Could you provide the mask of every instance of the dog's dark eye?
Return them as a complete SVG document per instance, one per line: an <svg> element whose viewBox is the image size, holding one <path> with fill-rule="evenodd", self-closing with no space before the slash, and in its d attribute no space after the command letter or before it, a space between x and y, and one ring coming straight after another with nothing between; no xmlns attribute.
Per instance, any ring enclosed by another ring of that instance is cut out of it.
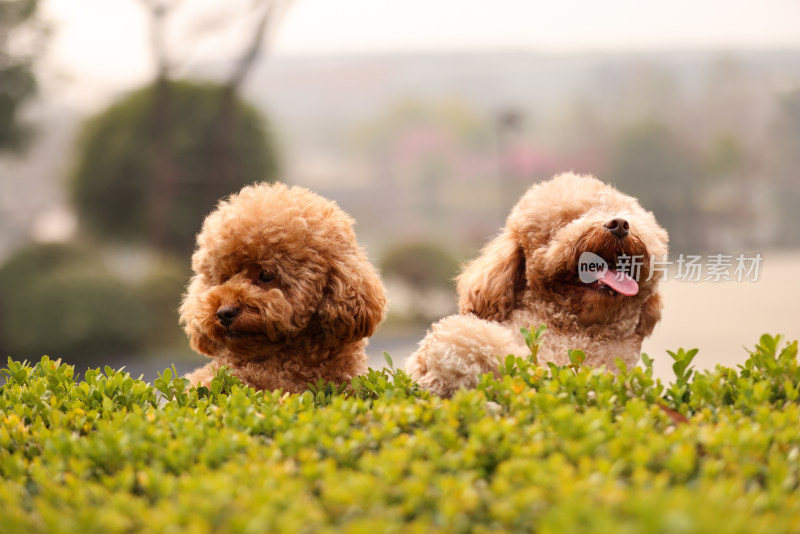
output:
<svg viewBox="0 0 800 534"><path fill-rule="evenodd" d="M266 284L273 282L275 280L274 276L266 272L262 271L259 275L259 281Z"/></svg>

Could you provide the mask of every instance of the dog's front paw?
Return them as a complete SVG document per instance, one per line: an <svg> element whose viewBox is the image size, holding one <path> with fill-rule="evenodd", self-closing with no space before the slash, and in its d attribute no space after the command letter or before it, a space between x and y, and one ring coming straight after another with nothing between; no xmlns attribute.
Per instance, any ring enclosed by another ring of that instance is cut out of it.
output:
<svg viewBox="0 0 800 534"><path fill-rule="evenodd" d="M190 386L196 386L199 384L208 387L216 374L217 368L213 361L201 367L196 369L190 373L187 374L183 377L190 381Z"/></svg>
<svg viewBox="0 0 800 534"><path fill-rule="evenodd" d="M510 354L526 354L527 350L511 330L498 323L483 320L471 315L452 315L433 325L431 330L421 342L418 350L409 357L405 364L406 372L423 388L443 397L449 397L460 388L470 389L475 387L481 374L497 371L498 358Z"/></svg>

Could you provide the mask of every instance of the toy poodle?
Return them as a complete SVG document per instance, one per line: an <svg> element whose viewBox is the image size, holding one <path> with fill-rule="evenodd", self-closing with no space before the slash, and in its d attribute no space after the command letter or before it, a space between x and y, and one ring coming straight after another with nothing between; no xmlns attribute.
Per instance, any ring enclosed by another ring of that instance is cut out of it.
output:
<svg viewBox="0 0 800 534"><path fill-rule="evenodd" d="M479 257L467 265L457 279L460 314L444 318L434 325L405 365L407 371L421 386L441 396L451 396L456 389L474 387L480 374L497 371L498 359L512 353L520 356L530 353L519 330L544 323L547 327L538 356L540 362L568 363L568 349L584 349L587 365L614 368L617 356L630 366L638 362L642 340L650 334L660 318L662 304L658 288L663 271L650 263L664 261L667 251L668 233L658 225L652 213L642 209L637 200L592 177L567 173L531 187L514 207L501 234L484 247ZM623 269L625 263L634 269Z"/></svg>
<svg viewBox="0 0 800 534"><path fill-rule="evenodd" d="M386 304L385 291L378 274L359 246L352 228L353 220L334 203L302 188L262 183L246 187L222 202L204 221L192 259L193 275L180 308L180 320L195 351L211 357L213 361L185 376L194 384L208 384L219 366L226 365L245 383L259 389L300 392L321 378L338 384L366 371L367 357L365 350L367 341L383 318Z"/></svg>

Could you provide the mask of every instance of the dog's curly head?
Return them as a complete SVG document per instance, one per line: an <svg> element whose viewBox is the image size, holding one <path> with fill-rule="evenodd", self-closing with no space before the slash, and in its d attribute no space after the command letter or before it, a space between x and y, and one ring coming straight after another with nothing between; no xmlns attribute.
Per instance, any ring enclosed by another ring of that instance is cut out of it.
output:
<svg viewBox="0 0 800 534"><path fill-rule="evenodd" d="M474 314L484 319L504 321L513 310L529 306L532 301L545 301L556 305L559 310L582 325L609 324L624 316L637 316L636 332L643 336L649 335L660 316L661 306L657 289L661 271L650 272L650 257L660 260L667 252L668 233L658 225L652 213L643 209L636 200L592 177L567 173L531 187L512 210L503 232L483 249L481 256L468 265L458 279L461 312ZM606 261L618 282L606 277L586 284L579 275L579 259L587 251ZM613 271L621 258L631 264L642 264L636 284Z"/></svg>
<svg viewBox="0 0 800 534"><path fill-rule="evenodd" d="M192 260L194 273L180 308L180 321L188 335L193 349L210 356L226 351L243 357L260 355L270 348L275 349L304 339L319 346L335 347L370 336L383 318L386 301L379 276L358 245L352 227L353 220L335 204L303 188L262 183L247 187L225 200L205 219Z"/></svg>

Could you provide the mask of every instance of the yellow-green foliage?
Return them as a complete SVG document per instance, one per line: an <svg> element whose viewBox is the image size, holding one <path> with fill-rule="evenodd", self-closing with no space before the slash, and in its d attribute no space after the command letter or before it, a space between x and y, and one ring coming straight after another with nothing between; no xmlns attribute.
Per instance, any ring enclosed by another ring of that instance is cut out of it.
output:
<svg viewBox="0 0 800 534"><path fill-rule="evenodd" d="M652 377L652 362L617 375L579 367L579 355L569 367L541 367L524 358L506 357L499 377L485 375L475 391L463 391L446 401L419 390L401 371L371 371L345 388L319 383L302 395L254 392L223 371L208 388L190 388L169 369L151 386L112 369L89 371L81 382L74 381L72 368L44 358L33 367L9 360L6 384L0 388L0 527L2 533L69 532L421 532L698 532L800 532L800 417L797 342L781 346L779 338L763 337L744 367L692 373L692 351L672 353L678 378L668 387Z"/></svg>

